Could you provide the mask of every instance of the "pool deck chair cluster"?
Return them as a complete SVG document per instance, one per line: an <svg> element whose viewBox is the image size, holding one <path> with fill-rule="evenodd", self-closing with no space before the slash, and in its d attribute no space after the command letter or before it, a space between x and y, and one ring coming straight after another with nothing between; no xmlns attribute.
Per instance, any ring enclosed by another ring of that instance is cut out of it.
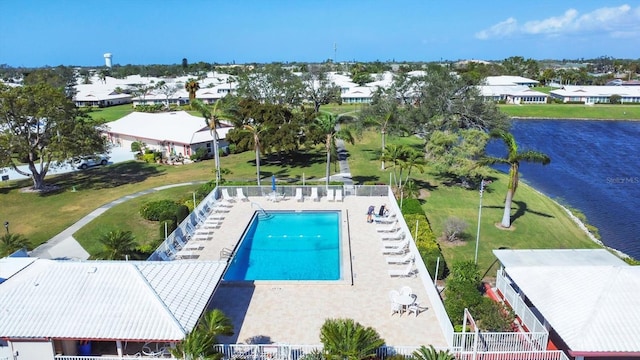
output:
<svg viewBox="0 0 640 360"><path fill-rule="evenodd" d="M208 242L214 239L217 229L220 229L223 224L225 216L220 214L228 212L236 201L236 198L231 197L227 189L222 189L222 199L210 200L200 211L197 215L198 222L194 224L190 222L185 227L186 232L184 237L180 237L180 242L176 245L175 259L196 259L200 256L199 252L205 248Z"/></svg>
<svg viewBox="0 0 640 360"><path fill-rule="evenodd" d="M408 277L417 275L417 270L414 265L415 255L411 251L409 247L410 238L406 236L405 231L401 228L399 223L393 214L388 214L385 216L377 216L376 225L376 229L379 235L382 245L381 249L386 261L390 266L387 273L391 277Z"/></svg>

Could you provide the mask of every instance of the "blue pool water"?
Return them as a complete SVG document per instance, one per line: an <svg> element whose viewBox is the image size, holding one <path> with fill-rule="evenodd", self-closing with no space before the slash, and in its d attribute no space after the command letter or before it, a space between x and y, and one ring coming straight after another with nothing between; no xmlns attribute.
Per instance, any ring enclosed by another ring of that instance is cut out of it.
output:
<svg viewBox="0 0 640 360"><path fill-rule="evenodd" d="M340 212L270 212L268 216L256 215L247 229L227 271L224 276L224 280L231 281L276 280L340 280Z"/></svg>

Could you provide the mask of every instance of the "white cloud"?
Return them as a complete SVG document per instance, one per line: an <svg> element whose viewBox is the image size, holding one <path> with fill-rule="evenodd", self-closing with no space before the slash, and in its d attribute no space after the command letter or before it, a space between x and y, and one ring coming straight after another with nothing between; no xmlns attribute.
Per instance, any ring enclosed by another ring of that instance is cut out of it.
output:
<svg viewBox="0 0 640 360"><path fill-rule="evenodd" d="M627 4L616 7L603 7L582 15L575 9L569 9L560 16L554 16L540 20L530 20L519 26L516 19L510 18L475 34L475 38L482 39L499 38L516 34L556 36L566 34L587 33L595 31L613 37L640 35L640 7L633 9Z"/></svg>
<svg viewBox="0 0 640 360"><path fill-rule="evenodd" d="M517 20L514 18L510 18L492 26L488 29L483 30L475 34L476 38L481 39L486 39L500 37L504 37L509 35L518 29Z"/></svg>

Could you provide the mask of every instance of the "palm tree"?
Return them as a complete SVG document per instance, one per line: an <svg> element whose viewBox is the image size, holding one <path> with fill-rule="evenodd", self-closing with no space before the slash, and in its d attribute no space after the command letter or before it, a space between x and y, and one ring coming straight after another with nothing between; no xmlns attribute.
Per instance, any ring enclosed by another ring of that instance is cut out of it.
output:
<svg viewBox="0 0 640 360"><path fill-rule="evenodd" d="M413 352L413 358L417 360L456 360L455 356L447 350L443 350L437 351L431 344L428 348L423 345L418 349Z"/></svg>
<svg viewBox="0 0 640 360"><path fill-rule="evenodd" d="M170 350L171 354L176 358L192 360L199 359L220 359L223 355L216 352L213 347L218 342L217 337L220 335L233 335L233 326L230 319L219 309L215 309L206 313L198 324L185 338L185 339L174 348Z"/></svg>
<svg viewBox="0 0 640 360"><path fill-rule="evenodd" d="M325 147L327 155L326 172L326 187L329 188L330 174L331 154L331 150L334 145L335 140L338 139L347 141L352 144L354 143L354 138L349 129L345 128L338 128L338 120L332 113L321 113L319 117L316 118L316 124L325 136Z"/></svg>
<svg viewBox="0 0 640 360"><path fill-rule="evenodd" d="M381 134L381 148L383 154L386 147L386 137L388 130L389 126L393 123L395 119L394 112L388 111L381 119L375 118L368 118L364 120L364 125L372 125L378 128ZM385 170L385 158L381 156L381 170Z"/></svg>
<svg viewBox="0 0 640 360"><path fill-rule="evenodd" d="M211 109L200 100L196 99L191 102L192 108L200 112L205 119L205 122L209 128L212 134L215 165L216 183L217 187L221 178L218 143L219 139L218 134L216 129L220 126L220 120L232 120L232 115L228 114L221 110L218 110L219 100L214 103L213 109Z"/></svg>
<svg viewBox="0 0 640 360"><path fill-rule="evenodd" d="M187 90L189 94L189 100L191 104L194 99L195 99L197 90L201 89L200 88L198 81L196 79L190 78L185 84L185 90Z"/></svg>
<svg viewBox="0 0 640 360"><path fill-rule="evenodd" d="M257 184L259 188L261 186L260 175L260 155L261 149L260 134L268 130L268 126L263 125L258 123L247 124L243 125L243 129L251 133L252 135L254 150L255 150L257 173Z"/></svg>
<svg viewBox="0 0 640 360"><path fill-rule="evenodd" d="M123 259L127 255L131 254L135 248L136 244L135 238L131 231L115 230L107 233L103 233L97 240L104 245L104 249L101 255L106 259L110 260Z"/></svg>
<svg viewBox="0 0 640 360"><path fill-rule="evenodd" d="M524 161L546 165L551 161L550 157L543 153L531 150L522 152L518 152L518 146L512 134L501 130L497 130L490 133L491 138L500 138L504 143L507 149L507 156L503 158L493 157L485 157L482 162L489 165L498 164L506 164L510 166L508 188L505 203L505 207L501 224L502 227L507 228L511 227L511 204L519 182L519 162Z"/></svg>
<svg viewBox="0 0 640 360"><path fill-rule="evenodd" d="M7 233L0 237L0 258L7 256L19 250L24 249L31 249L31 242L21 234L11 233L7 232Z"/></svg>
<svg viewBox="0 0 640 360"><path fill-rule="evenodd" d="M320 333L320 339L323 345L327 360L360 360L374 357L378 348L384 344L384 340L382 340L376 330L370 327L365 327L351 319L327 319L321 328Z"/></svg>

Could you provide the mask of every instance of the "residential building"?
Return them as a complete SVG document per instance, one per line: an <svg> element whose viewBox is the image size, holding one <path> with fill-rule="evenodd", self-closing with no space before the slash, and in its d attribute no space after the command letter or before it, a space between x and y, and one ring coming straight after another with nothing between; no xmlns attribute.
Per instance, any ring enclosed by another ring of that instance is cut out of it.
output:
<svg viewBox="0 0 640 360"><path fill-rule="evenodd" d="M517 312L530 310L550 333L550 338L556 346L578 360L589 359L623 359L640 357L640 339L636 327L640 320L640 267L629 265L605 249L519 250L493 250L500 263L496 283L499 292L510 305L522 300L528 307L513 308Z"/></svg>
<svg viewBox="0 0 640 360"><path fill-rule="evenodd" d="M0 340L0 358L53 360L56 355L91 355L97 347L100 352L121 356L125 353L131 353L136 345L140 350L144 343L170 345L182 341L195 326L198 320L206 309L226 266L226 261L136 262L130 261L76 261L29 258L0 258Z"/></svg>
<svg viewBox="0 0 640 360"><path fill-rule="evenodd" d="M589 86L565 85L560 89L552 90L550 93L551 97L559 100L565 103L570 102L574 103L577 102L587 104L610 103L612 95L619 95L621 103L640 103L640 86L619 86L615 85L611 86Z"/></svg>
<svg viewBox="0 0 640 360"><path fill-rule="evenodd" d="M193 116L183 111L176 112L152 113L134 112L118 120L108 123L106 134L110 141L116 146L130 147L132 142L143 142L146 148L162 152L165 156L180 155L187 157L193 154L201 147L205 147L208 153L213 154L212 144L213 140L212 133L202 117ZM225 139L228 131L234 127L224 124L217 129L219 139L218 144L220 148L225 148L229 145Z"/></svg>

